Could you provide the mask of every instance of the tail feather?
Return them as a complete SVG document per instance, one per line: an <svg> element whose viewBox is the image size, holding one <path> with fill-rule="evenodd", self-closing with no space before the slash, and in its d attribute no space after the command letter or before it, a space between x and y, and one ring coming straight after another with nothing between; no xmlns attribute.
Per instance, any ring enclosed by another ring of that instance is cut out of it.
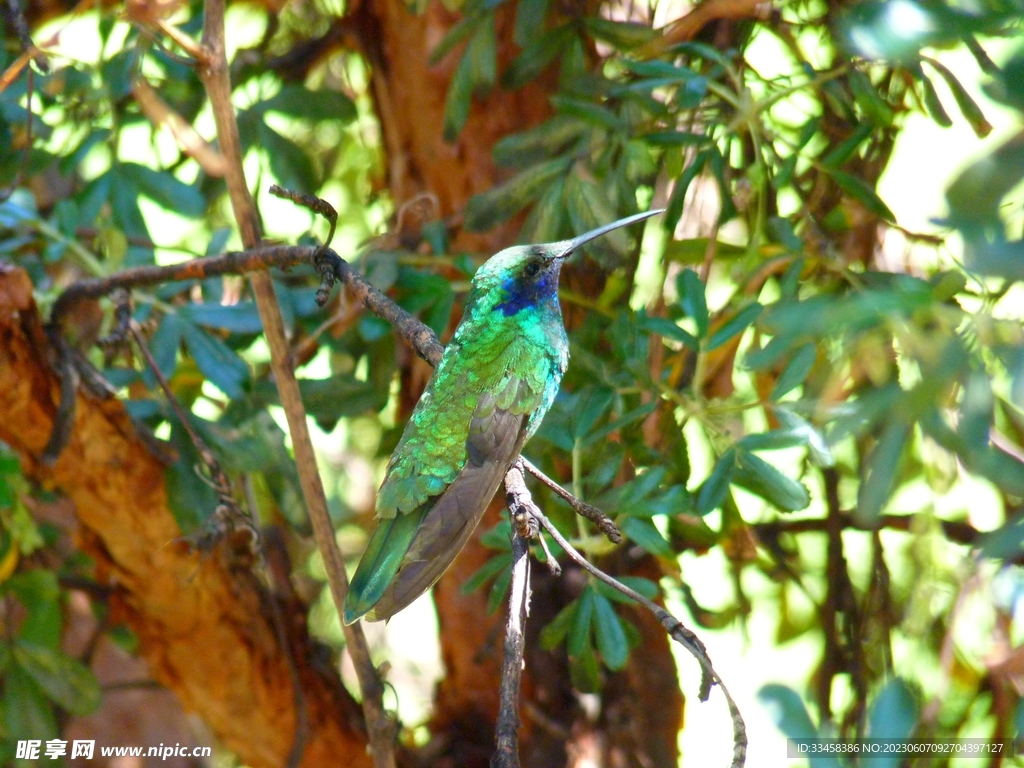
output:
<svg viewBox="0 0 1024 768"><path fill-rule="evenodd" d="M383 595L397 572L415 536L417 530L432 505L428 502L405 514L399 513L393 518L379 521L368 542L357 569L350 582L349 589L345 599L343 620L346 625L351 624L370 611Z"/></svg>

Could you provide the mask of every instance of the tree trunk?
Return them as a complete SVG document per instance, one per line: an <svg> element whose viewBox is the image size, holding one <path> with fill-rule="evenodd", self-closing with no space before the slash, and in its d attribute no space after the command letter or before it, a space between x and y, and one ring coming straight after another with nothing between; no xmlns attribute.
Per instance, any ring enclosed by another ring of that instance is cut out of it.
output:
<svg viewBox="0 0 1024 768"><path fill-rule="evenodd" d="M287 655L271 621L267 595L251 571L233 568L216 553L201 557L176 540L182 535L167 505L163 465L145 449L121 403L115 399L100 401L78 394L75 423L69 444L52 468L39 462L50 433L61 387L48 362L51 352L32 297L32 285L25 271L0 264L0 439L20 455L24 473L46 487L66 495L74 504L81 527L81 546L95 559L98 582L113 588L112 610L138 634L140 651L155 679L175 692L185 708L200 715L220 741L250 766L281 768L292 746L296 720L295 692ZM331 670L315 663L315 650L306 633L305 615L295 603L283 602L281 608L309 725L302 766L369 766L359 708Z"/></svg>

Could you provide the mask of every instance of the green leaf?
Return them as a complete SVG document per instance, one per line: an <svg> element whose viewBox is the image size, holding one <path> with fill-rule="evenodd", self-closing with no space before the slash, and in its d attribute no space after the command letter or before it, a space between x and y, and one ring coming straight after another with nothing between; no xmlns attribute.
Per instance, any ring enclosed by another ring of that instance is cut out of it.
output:
<svg viewBox="0 0 1024 768"><path fill-rule="evenodd" d="M483 533L480 537L480 543L487 547L487 548L509 552L511 551L511 523L506 517L489 530Z"/></svg>
<svg viewBox="0 0 1024 768"><path fill-rule="evenodd" d="M680 300L680 304L687 316L693 319L697 327L699 337L703 338L708 333L709 315L706 301L705 288L697 273L690 269L684 269L676 276L676 287Z"/></svg>
<svg viewBox="0 0 1024 768"><path fill-rule="evenodd" d="M130 171L126 172L121 165L112 167L109 199L114 224L130 237L137 237L150 238L147 226L138 204L138 199L142 192L136 183L134 174Z"/></svg>
<svg viewBox="0 0 1024 768"><path fill-rule="evenodd" d="M737 212L731 193L730 187L725 177L725 159L723 155L723 150L713 143L708 149L708 157L707 166L716 180L720 194L721 209L718 220L720 224L727 222L735 216ZM725 142L725 147L728 152L729 142Z"/></svg>
<svg viewBox="0 0 1024 768"><path fill-rule="evenodd" d="M574 600L559 612L553 620L542 629L539 638L541 648L549 651L554 649L565 639L574 623L578 602Z"/></svg>
<svg viewBox="0 0 1024 768"><path fill-rule="evenodd" d="M817 348L815 344L809 343L803 345L796 350L777 380L769 396L770 400L776 401L804 382L812 369L817 357Z"/></svg>
<svg viewBox="0 0 1024 768"><path fill-rule="evenodd" d="M732 482L762 498L784 511L798 511L806 508L810 502L809 493L802 483L790 478L774 467L754 454L744 450L737 450Z"/></svg>
<svg viewBox="0 0 1024 768"><path fill-rule="evenodd" d="M666 262L685 264L700 264L706 258L710 242L709 238L701 237L668 242L665 247L664 258ZM746 248L717 240L714 244L716 262L720 262L745 256L747 252Z"/></svg>
<svg viewBox="0 0 1024 768"><path fill-rule="evenodd" d="M611 421L606 425L590 433L582 442L583 447L588 447L609 436L610 434L645 418L656 410L658 406L658 401L654 400L630 411Z"/></svg>
<svg viewBox="0 0 1024 768"><path fill-rule="evenodd" d="M834 465L834 460L828 443L822 433L810 423L799 416L784 408L776 408L775 413L781 424L780 431L784 431L800 438L809 449L811 458L817 466L829 467Z"/></svg>
<svg viewBox="0 0 1024 768"><path fill-rule="evenodd" d="M255 303L251 301L246 301L231 305L226 305L206 303L200 304L189 304L180 308L179 314L194 324L210 328L221 329L240 334L253 334L262 332L262 324Z"/></svg>
<svg viewBox="0 0 1024 768"><path fill-rule="evenodd" d="M569 671L572 684L579 691L585 693L596 692L600 690L601 677L600 668L592 646L588 643L584 649L579 655L570 657Z"/></svg>
<svg viewBox="0 0 1024 768"><path fill-rule="evenodd" d="M576 395L575 406L570 418L570 432L575 441L586 436L597 422L610 410L615 398L615 391L605 386L593 386L585 388Z"/></svg>
<svg viewBox="0 0 1024 768"><path fill-rule="evenodd" d="M772 183L776 190L780 190L789 185L792 181L796 166L800 156L798 152L793 152L781 162L775 171L772 177Z"/></svg>
<svg viewBox="0 0 1024 768"><path fill-rule="evenodd" d="M648 519L632 516L621 518L618 523L623 533L630 539L647 551L654 555L669 558L673 558L676 554L669 543L653 523Z"/></svg>
<svg viewBox="0 0 1024 768"><path fill-rule="evenodd" d="M909 738L916 727L920 709L916 698L908 685L902 678L894 677L886 683L876 697L868 714L868 737L874 739L884 739L897 741ZM872 764L873 768L897 768L902 762L902 756L894 753L875 755Z"/></svg>
<svg viewBox="0 0 1024 768"><path fill-rule="evenodd" d="M69 175L78 168L79 164L85 159L91 149L99 144L108 140L111 132L109 128L94 128L73 152L61 158L59 166L62 174Z"/></svg>
<svg viewBox="0 0 1024 768"><path fill-rule="evenodd" d="M496 612L504 601L510 587L513 569L509 568L500 572L492 585L491 589L488 596L487 609L488 614L492 614Z"/></svg>
<svg viewBox="0 0 1024 768"><path fill-rule="evenodd" d="M238 399L244 396L243 385L250 379L249 365L221 341L190 323L182 322L182 334L190 353L203 375L232 399Z"/></svg>
<svg viewBox="0 0 1024 768"><path fill-rule="evenodd" d="M757 695L763 705L776 725L788 738L803 739L816 737L816 730L804 705L798 694L786 686L775 684L769 684L761 688Z"/></svg>
<svg viewBox="0 0 1024 768"><path fill-rule="evenodd" d="M460 594L467 595L484 585L488 581L507 568L511 565L511 554L507 553L503 553L495 556L489 559L468 578L461 586L459 590Z"/></svg>
<svg viewBox="0 0 1024 768"><path fill-rule="evenodd" d="M642 308L637 315L639 326L648 332L655 333L665 338L680 342L694 351L699 351L700 343L698 339L671 320L663 317L648 317Z"/></svg>
<svg viewBox="0 0 1024 768"><path fill-rule="evenodd" d="M719 457L708 477L702 485L697 496L696 510L699 515L704 516L721 506L725 499L736 468L736 450L730 447Z"/></svg>
<svg viewBox="0 0 1024 768"><path fill-rule="evenodd" d="M564 201L564 179L559 178L552 183L533 207L523 228L522 237L526 242L543 243L556 242L564 238L563 234L568 222Z"/></svg>
<svg viewBox="0 0 1024 768"><path fill-rule="evenodd" d="M21 624L18 635L20 640L56 650L59 646L63 621L59 587L56 574L52 571L37 569L13 574L3 585L4 590L14 594L28 613Z"/></svg>
<svg viewBox="0 0 1024 768"><path fill-rule="evenodd" d="M887 127L891 125L893 120L893 111L891 106L882 96L866 74L854 68L848 73L847 78L856 103L865 118L876 126Z"/></svg>
<svg viewBox="0 0 1024 768"><path fill-rule="evenodd" d="M283 136L261 121L258 127L260 144L271 170L280 185L290 189L306 193L313 193L319 185L319 179L312 163L305 150L293 141Z"/></svg>
<svg viewBox="0 0 1024 768"><path fill-rule="evenodd" d="M178 461L165 469L165 482L168 504L181 531L187 535L196 531L213 512L218 503L216 495L208 482L197 474L196 467L202 463L191 441L180 424L172 422L171 441L178 454Z"/></svg>
<svg viewBox="0 0 1024 768"><path fill-rule="evenodd" d="M618 216L604 189L588 179L582 177L580 172L568 173L565 179L564 194L573 228L577 232L587 232L609 222L614 221ZM619 266L628 258L634 244L629 232L624 228L614 230L583 247L604 269L609 270Z"/></svg>
<svg viewBox="0 0 1024 768"><path fill-rule="evenodd" d="M953 123L945 109L930 79L922 72L918 66L915 72L916 79L921 83L924 104L929 114L936 123L942 127L950 127Z"/></svg>
<svg viewBox="0 0 1024 768"><path fill-rule="evenodd" d="M594 15L587 15L583 17L584 28L595 38L601 40L620 50L630 50L646 43L660 35L647 24L615 21Z"/></svg>
<svg viewBox="0 0 1024 768"><path fill-rule="evenodd" d="M990 379L984 370L975 370L969 374L964 385L960 406L960 413L957 425L957 433L962 439L966 450L982 450L988 447L993 417L994 401Z"/></svg>
<svg viewBox="0 0 1024 768"><path fill-rule="evenodd" d="M754 302L738 312L711 335L706 344L705 349L711 351L721 346L747 329L759 316L763 309L761 304Z"/></svg>
<svg viewBox="0 0 1024 768"><path fill-rule="evenodd" d="M340 418L363 415L380 410L386 402L388 395L372 382L357 379L351 374L340 374L322 379L299 379L300 394L307 411L325 431L332 431ZM255 383L250 394L252 405L260 408L279 403L279 395L276 385L271 381L263 380Z"/></svg>
<svg viewBox="0 0 1024 768"><path fill-rule="evenodd" d="M595 607L594 614L594 623L597 647L603 661L608 668L614 671L618 671L624 668L628 658L629 649L625 633L620 620L615 611L610 601L598 592L594 592Z"/></svg>
<svg viewBox="0 0 1024 768"><path fill-rule="evenodd" d="M564 24L535 37L510 64L502 75L502 84L508 89L517 89L534 79L556 59L560 57L576 35L573 26L569 24Z"/></svg>
<svg viewBox="0 0 1024 768"><path fill-rule="evenodd" d="M199 217L204 213L206 206L205 199L197 187L191 186L179 180L169 171L159 171L134 163L122 163L119 167L119 175L130 178L133 184L146 196L166 209L188 217Z"/></svg>
<svg viewBox="0 0 1024 768"><path fill-rule="evenodd" d="M672 147L673 146L702 146L707 144L712 140L707 135L676 131L660 131L641 135L637 137L640 140L656 146Z"/></svg>
<svg viewBox="0 0 1024 768"><path fill-rule="evenodd" d="M14 659L46 694L52 700L72 715L84 716L90 714L100 707L102 695L100 687L93 673L79 661L58 650L20 640L15 643L13 651Z"/></svg>
<svg viewBox="0 0 1024 768"><path fill-rule="evenodd" d="M3 700L4 724L7 738L47 740L59 737L59 731L52 707L44 693L27 672L19 665L13 665L4 677Z"/></svg>
<svg viewBox="0 0 1024 768"><path fill-rule="evenodd" d="M997 529L986 533L981 536L978 543L979 549L982 555L987 558L1012 560L1019 557L1024 549L1024 515L1018 513L1011 521Z"/></svg>
<svg viewBox="0 0 1024 768"><path fill-rule="evenodd" d="M842 190L862 204L868 210L883 219L891 223L895 223L895 217L892 212L871 187L858 177L833 169L828 169L828 173Z"/></svg>
<svg viewBox="0 0 1024 768"><path fill-rule="evenodd" d="M937 71L947 84L962 114L979 138L985 138L992 130L992 126L987 120L978 105L964 88L960 82L947 67L935 60L930 58L926 60L931 67Z"/></svg>
<svg viewBox="0 0 1024 768"><path fill-rule="evenodd" d="M296 118L316 122L331 120L340 120L345 123L353 122L358 115L355 103L343 92L328 89L310 90L299 84L286 83L276 95L258 104L257 108L261 111L274 111Z"/></svg>
<svg viewBox="0 0 1024 768"><path fill-rule="evenodd" d="M805 706L797 693L786 686L775 684L770 684L761 688L758 693L758 699L778 728L786 737L794 739L814 739L818 735ZM836 757L827 754L812 756L809 760L810 768L841 768L842 764Z"/></svg>
<svg viewBox="0 0 1024 768"><path fill-rule="evenodd" d="M858 495L857 518L864 523L873 524L880 514L892 491L894 482L900 465L900 459L909 435L909 426L899 419L891 419L867 459Z"/></svg>
<svg viewBox="0 0 1024 768"><path fill-rule="evenodd" d="M590 644L591 624L595 607L595 594L592 589L588 587L583 592L577 602L577 606L567 641L567 654L575 657L580 656Z"/></svg>
<svg viewBox="0 0 1024 768"><path fill-rule="evenodd" d="M1003 143L992 152L963 171L947 189L946 196L951 213L952 223L962 228L991 227L998 224L1001 228L1000 211L1004 197L1019 184L1024 172L1024 143L1017 137Z"/></svg>
<svg viewBox="0 0 1024 768"><path fill-rule="evenodd" d="M627 127L623 120L613 111L606 107L588 100L558 95L550 97L551 103L558 112L565 115L574 117L594 126L622 132L626 131Z"/></svg>
<svg viewBox="0 0 1024 768"><path fill-rule="evenodd" d="M504 137L496 143L492 152L495 162L504 167L525 167L559 154L572 142L578 140L592 128L584 121L574 117L557 114L533 129Z"/></svg>
<svg viewBox="0 0 1024 768"><path fill-rule="evenodd" d="M556 158L523 171L505 183L480 194L474 195L466 205L465 214L465 228L470 231L486 231L511 218L541 195L549 184L565 173L571 163L571 158Z"/></svg>
<svg viewBox="0 0 1024 768"><path fill-rule="evenodd" d="M460 42L469 36L481 20L481 16L477 14L471 14L462 19L451 28L434 48L428 57L427 64L432 67L436 65Z"/></svg>
<svg viewBox="0 0 1024 768"><path fill-rule="evenodd" d="M167 314L163 318L149 342L149 350L154 359L157 368L166 379L170 379L176 367L177 354L180 344L185 322L176 314ZM143 381L148 389L154 389L158 386L156 379L147 366L143 372Z"/></svg>
<svg viewBox="0 0 1024 768"><path fill-rule="evenodd" d="M543 32L548 9L549 0L520 0L517 4L513 41L521 48L526 48L530 43L538 38Z"/></svg>
<svg viewBox="0 0 1024 768"><path fill-rule="evenodd" d="M889 680L875 698L868 715L868 734L870 738L899 740L909 738L916 726L920 708L917 700L906 681L898 677ZM889 765L895 766L901 762L897 754Z"/></svg>
<svg viewBox="0 0 1024 768"><path fill-rule="evenodd" d="M839 143L822 161L823 165L830 168L838 168L848 160L855 153L858 148L875 130L875 126L869 122L858 125L849 138Z"/></svg>
<svg viewBox="0 0 1024 768"><path fill-rule="evenodd" d="M689 187L693 181L702 171L708 159L708 150L699 150L691 162L675 182L672 193L663 218L663 228L669 232L674 232L682 214L686 195Z"/></svg>
<svg viewBox="0 0 1024 768"><path fill-rule="evenodd" d="M467 46L464 56L469 62L471 88L473 93L479 96L485 95L492 89L497 79L497 44L495 27L494 14L490 13L485 16L483 20L477 27Z"/></svg>

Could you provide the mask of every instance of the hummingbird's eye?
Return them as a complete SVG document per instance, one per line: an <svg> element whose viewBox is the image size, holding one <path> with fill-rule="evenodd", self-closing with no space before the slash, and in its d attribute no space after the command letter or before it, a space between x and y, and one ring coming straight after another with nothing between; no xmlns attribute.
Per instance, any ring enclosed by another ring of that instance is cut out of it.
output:
<svg viewBox="0 0 1024 768"><path fill-rule="evenodd" d="M536 261L531 261L525 266L524 270L524 274L529 277L534 277L539 273L540 269L540 264Z"/></svg>

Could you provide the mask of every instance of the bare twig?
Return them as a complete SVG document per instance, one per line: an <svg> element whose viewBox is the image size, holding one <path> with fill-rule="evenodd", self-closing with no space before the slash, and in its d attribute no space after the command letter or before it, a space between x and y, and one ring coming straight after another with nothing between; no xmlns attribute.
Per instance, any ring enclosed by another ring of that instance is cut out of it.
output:
<svg viewBox="0 0 1024 768"><path fill-rule="evenodd" d="M29 27L19 0L6 0L9 20L18 39L23 52L30 55L41 72L45 74L49 73L49 65L44 54L34 44L32 40Z"/></svg>
<svg viewBox="0 0 1024 768"><path fill-rule="evenodd" d="M733 723L734 733L734 744L732 768L740 768L744 765L747 745L746 728L740 712L724 683L714 668L703 644L697 636L667 611L590 563L583 555L578 552L541 511L534 506L530 512L536 516L541 527L548 532L576 564L598 579L634 600L653 613L671 637L689 651L699 663L702 671L702 682L700 688L700 699L705 702L709 696L712 684L717 684L725 697Z"/></svg>
<svg viewBox="0 0 1024 768"><path fill-rule="evenodd" d="M325 200L316 196L285 189L276 184L270 186L269 192L277 197L289 200L322 216L329 222L330 229L327 237L321 248L326 249L331 245L336 227L338 215L335 209Z"/></svg>
<svg viewBox="0 0 1024 768"><path fill-rule="evenodd" d="M527 459L522 458L523 467L557 495L568 503L576 513L593 522L606 537L614 543L620 543L624 540L617 527L601 510L579 499L547 476Z"/></svg>
<svg viewBox="0 0 1024 768"><path fill-rule="evenodd" d="M249 273L255 299L271 355L271 363L283 408L289 425L300 483L318 547L324 560L330 591L337 610L341 615L348 584L344 563L335 538L297 381L295 377L280 309L269 273L265 269ZM235 217L245 246L252 249L260 244L260 225L258 215L245 181L237 122L231 99L231 88L224 38L224 0L206 0L202 44L198 52L189 51L201 62L200 73L212 106L221 152L226 162L226 180ZM394 725L383 708L383 687L372 663L365 637L359 624L344 627L347 646L355 668L363 698L363 708L372 757L377 768L394 768ZM177 43L187 45L179 36Z"/></svg>
<svg viewBox="0 0 1024 768"><path fill-rule="evenodd" d="M127 324L128 332L144 359L148 368L156 379L177 419L192 443L208 475L208 479L201 474L217 495L218 505L202 531L194 539L195 547L201 551L209 551L221 540L237 531L244 531L248 536L247 545L251 553L259 557L259 532L251 517L242 511L234 497L230 481L216 456L194 428L152 355L137 323L130 317ZM129 301L125 296L125 305Z"/></svg>
<svg viewBox="0 0 1024 768"><path fill-rule="evenodd" d="M512 522L512 573L499 698L499 713L496 726L496 749L489 764L494 768L517 768L520 764L518 751L519 709L520 688L525 646L525 621L529 611L529 540L537 531L537 519L530 508L534 506L525 485L522 470L517 464L505 475L506 500Z"/></svg>
<svg viewBox="0 0 1024 768"><path fill-rule="evenodd" d="M225 173L225 164L223 156L202 137L189 122L168 106L147 81L141 75L132 82L131 91L142 112L155 127L165 126L171 134L184 154L195 159L206 174L215 177L223 177Z"/></svg>
<svg viewBox="0 0 1024 768"><path fill-rule="evenodd" d="M47 466L54 465L69 441L74 426L78 380L77 374L71 359L71 347L60 332L58 324L51 324L46 331L55 354L54 367L60 380L60 400L49 439L41 457L42 463Z"/></svg>

